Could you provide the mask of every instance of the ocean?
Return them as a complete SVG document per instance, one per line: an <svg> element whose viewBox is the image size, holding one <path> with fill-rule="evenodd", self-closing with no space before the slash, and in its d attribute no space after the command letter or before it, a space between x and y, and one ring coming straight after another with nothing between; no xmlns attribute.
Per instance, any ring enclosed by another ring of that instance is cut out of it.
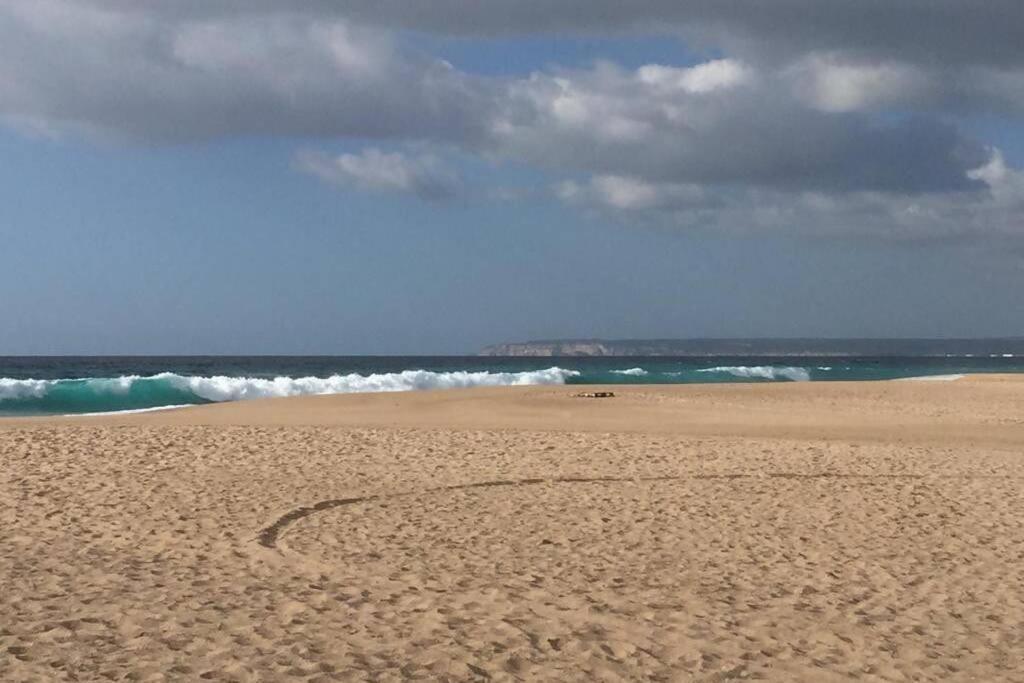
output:
<svg viewBox="0 0 1024 683"><path fill-rule="evenodd" d="M538 358L514 357L343 357L222 356L206 357L0 357L0 416L83 414L144 410L227 401L300 395L443 389L479 386L625 384L663 384L869 380L926 377L941 379L969 373L1024 373L1024 358L1013 354L987 357L754 357L572 357Z"/></svg>

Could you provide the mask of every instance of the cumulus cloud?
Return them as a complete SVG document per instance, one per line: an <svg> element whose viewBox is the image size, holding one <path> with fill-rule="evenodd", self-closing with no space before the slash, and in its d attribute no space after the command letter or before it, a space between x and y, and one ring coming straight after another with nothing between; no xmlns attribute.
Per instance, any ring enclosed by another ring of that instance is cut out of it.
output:
<svg viewBox="0 0 1024 683"><path fill-rule="evenodd" d="M343 154L333 157L314 151L305 151L296 156L298 168L327 182L369 191L408 193L426 200L440 200L452 198L458 191L460 183L455 173L434 157L425 155L411 157L397 152L387 153L371 147L358 154Z"/></svg>
<svg viewBox="0 0 1024 683"><path fill-rule="evenodd" d="M554 191L563 201L591 209L607 209L633 222L637 220L669 224L692 229L709 229L739 233L782 230L820 236L863 235L900 240L925 240L994 237L1017 238L1024 234L1024 173L1007 166L999 150L990 150L990 160L967 174L980 183L977 189L967 192L914 195L865 191L837 195L814 191L782 192L773 189L750 187L710 187L666 182L650 182L634 177L596 176L585 182L572 181L557 184Z"/></svg>
<svg viewBox="0 0 1024 683"><path fill-rule="evenodd" d="M866 61L835 53L812 53L784 67L780 72L794 94L808 105L827 112L849 112L882 111L896 109L921 112L986 113L1014 116L1024 116L1024 68L1018 70L976 66L939 68L912 64L904 61Z"/></svg>
<svg viewBox="0 0 1024 683"><path fill-rule="evenodd" d="M459 0L434 0L428 3L411 3L404 0L320 0L311 4L319 11L342 13L365 23L450 34L481 36L576 32L603 33L643 32L676 33L696 44L721 49L733 54L785 60L814 51L839 51L922 63L1007 66L1024 64L1019 28L1024 25L1024 4L1016 0L986 0L984 5L956 0L905 0L897 2L882 0L737 0L726 2L719 0L632 0L626 3L619 0L482 0L470 3Z"/></svg>
<svg viewBox="0 0 1024 683"><path fill-rule="evenodd" d="M850 112L908 103L928 96L929 86L926 75L919 70L905 64L888 62L869 64L853 63L825 55L814 54L790 67L787 74L791 80L794 88L810 104L823 111L832 112Z"/></svg>
<svg viewBox="0 0 1024 683"><path fill-rule="evenodd" d="M371 147L358 154L301 153L297 167L328 182L361 190L411 193L425 199L448 198L459 190L459 176L441 161L449 151L532 166L565 179L557 193L568 202L610 211L669 218L681 224L762 226L789 230L795 225L841 225L850 231L891 230L951 232L954 221L966 231L1019 232L1020 172L956 124L966 113L1024 117L1024 53L1019 36L1024 6L1019 0L990 0L983 11L959 0L884 2L857 0L743 0L739 2L654 0L504 0L408 2L404 0L318 0L288 4L270 0L9 0L0 6L0 119L23 129L161 143L239 136L277 136L310 140L369 139ZM631 70L609 62L500 78L479 76L414 48L401 29L480 37L554 32L669 33L718 56L697 64L648 64ZM437 150L435 155L380 151L394 147Z"/></svg>
<svg viewBox="0 0 1024 683"><path fill-rule="evenodd" d="M220 17L167 19L139 9L114 10L84 2L57 0L12 0L0 6L0 116L28 125L148 140L191 140L222 136L259 135L396 138L422 137L461 140L472 139L489 100L485 87L439 60L405 53L386 32L356 26L342 19L321 22L304 16L279 13Z"/></svg>
<svg viewBox="0 0 1024 683"><path fill-rule="evenodd" d="M510 85L491 129L490 143L502 154L556 169L591 172L597 175L634 176L650 181L710 184L735 184L841 192L868 190L916 193L967 190L978 185L966 174L988 158L983 146L960 135L953 126L931 119L877 120L865 115L829 112L804 105L787 91L787 85L773 73L762 73L734 60L719 60L688 68L645 66L631 72L606 63L591 69L551 74L539 73Z"/></svg>
<svg viewBox="0 0 1024 683"><path fill-rule="evenodd" d="M749 82L752 78L752 70L744 64L733 59L717 59L690 67L675 67L660 65L647 65L637 69L637 75L640 81L663 91L681 91L693 94L707 93L712 91L731 88Z"/></svg>

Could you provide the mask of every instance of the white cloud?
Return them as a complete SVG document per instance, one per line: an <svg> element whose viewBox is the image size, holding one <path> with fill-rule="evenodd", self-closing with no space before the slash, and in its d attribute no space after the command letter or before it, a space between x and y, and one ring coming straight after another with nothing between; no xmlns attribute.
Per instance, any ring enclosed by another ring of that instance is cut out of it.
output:
<svg viewBox="0 0 1024 683"><path fill-rule="evenodd" d="M964 189L972 184L964 173L981 161L981 147L934 121L902 125L834 115L904 91L904 78L835 62L814 63L807 67L824 86L812 88L812 106L794 96L773 71L757 70L731 57L685 67L651 64L630 71L605 62L588 69L539 72L518 80L472 77L446 63L402 48L386 30L365 28L337 16L295 11L228 10L224 2L214 2L204 14L195 3L162 10L143 3L134 11L114 2L99 6L53 0L14 1L0 8L0 116L23 127L51 132L63 129L150 140L191 140L225 136L262 135L374 139L448 144L472 154L490 155L558 170L668 182L712 185L724 183L830 191L873 190L912 192Z"/></svg>
<svg viewBox="0 0 1024 683"><path fill-rule="evenodd" d="M327 182L368 191L396 192L413 194L425 200L439 200L451 198L458 192L459 181L454 172L434 157L425 155L411 157L397 152L387 153L371 147L357 154L346 154L330 157L318 152L308 151L297 155L297 167Z"/></svg>
<svg viewBox="0 0 1024 683"><path fill-rule="evenodd" d="M987 162L968 174L983 184L978 190L944 194L906 195L871 191L835 194L811 191L783 192L774 189L723 187L713 188L668 182L654 183L635 178L597 176L584 183L573 181L556 186L556 194L564 201L582 207L613 212L629 219L665 223L689 229L709 229L734 232L783 231L822 236L863 235L901 240L959 239L985 237L1019 238L1024 235L1024 172L1008 167L999 151L993 149Z"/></svg>
<svg viewBox="0 0 1024 683"><path fill-rule="evenodd" d="M621 209L651 208L659 201L659 194L656 188L650 184L633 178L618 176L599 176L593 179L594 188L613 207Z"/></svg>
<svg viewBox="0 0 1024 683"><path fill-rule="evenodd" d="M842 112L861 111L910 102L923 95L928 88L927 75L907 64L888 62L873 64L851 63L834 56L814 54L786 69L786 76L792 81L795 88L812 106L827 112Z"/></svg>
<svg viewBox="0 0 1024 683"><path fill-rule="evenodd" d="M509 84L493 119L486 149L502 156L559 170L590 173L601 176L637 177L646 181L712 185L731 184L841 192L867 190L914 192L964 190L976 185L965 173L986 159L983 147L964 138L951 126L934 121L875 121L867 115L839 115L806 105L778 78L723 59L683 69L650 64L630 71L605 63L591 69L540 73Z"/></svg>
<svg viewBox="0 0 1024 683"><path fill-rule="evenodd" d="M810 53L780 70L780 76L800 100L819 110L833 113L876 111L898 109L925 113L939 111L1008 114L1012 116L1024 116L1024 69L1008 69L979 66L968 67L924 65L893 59L877 61L839 53Z"/></svg>
<svg viewBox="0 0 1024 683"><path fill-rule="evenodd" d="M637 77L643 83L663 89L670 90L678 89L689 93L698 94L737 86L749 82L753 77L752 69L741 62L731 59L717 59L690 67L675 67L651 64L643 66L637 70Z"/></svg>
<svg viewBox="0 0 1024 683"><path fill-rule="evenodd" d="M1007 166L1002 153L997 149L993 149L989 162L982 166L969 172L969 176L985 183L995 203L1008 210L1021 212L1018 220L1024 225L1024 172Z"/></svg>
<svg viewBox="0 0 1024 683"><path fill-rule="evenodd" d="M595 176L590 182L591 195L606 206L621 210L636 210L696 208L704 204L707 198L707 192L700 185L673 183L652 183L636 178L613 175Z"/></svg>
<svg viewBox="0 0 1024 683"><path fill-rule="evenodd" d="M8 0L0 5L0 121L44 135L82 134L161 143L238 136L300 137L307 140L370 139L369 150L334 157L310 152L298 156L298 167L327 181L373 191L405 192L433 200L456 193L460 179L435 156L381 151L377 146L436 150L500 160L590 181L560 185L559 194L572 202L616 211L673 216L679 223L776 226L842 223L851 231L875 232L874 225L910 225L913 233L933 220L941 233L955 220L967 230L1019 231L1012 207L1020 207L1020 174L954 125L961 113L1024 114L1024 55L1013 23L1024 3L1001 3L986 13L967 10L962 2L936 0L930 13L908 12L898 3L789 0L730 9L726 3L503 0L351 3L346 0L317 0L297 6L266 0ZM703 47L729 55L693 65L649 64L631 70L608 63L577 69L552 68L522 77L477 77L412 48L395 29L399 27L484 35L517 27L527 31L610 31L617 22L636 30L664 29L701 38ZM917 33L898 21L913 16L920 22ZM915 119L895 119L892 110L918 114Z"/></svg>

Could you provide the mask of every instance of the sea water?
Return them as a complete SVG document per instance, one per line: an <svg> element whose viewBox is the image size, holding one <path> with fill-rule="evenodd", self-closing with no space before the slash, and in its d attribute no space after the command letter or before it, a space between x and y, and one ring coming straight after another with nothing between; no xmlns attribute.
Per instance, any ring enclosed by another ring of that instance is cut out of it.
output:
<svg viewBox="0 0 1024 683"><path fill-rule="evenodd" d="M508 357L341 357L226 356L206 357L0 357L0 415L43 415L117 412L250 399L304 395L423 390L489 386L623 384L688 384L692 383L875 380L930 377L949 380L968 373L1024 373L1024 357L999 355L991 357L705 357L572 357L544 358Z"/></svg>

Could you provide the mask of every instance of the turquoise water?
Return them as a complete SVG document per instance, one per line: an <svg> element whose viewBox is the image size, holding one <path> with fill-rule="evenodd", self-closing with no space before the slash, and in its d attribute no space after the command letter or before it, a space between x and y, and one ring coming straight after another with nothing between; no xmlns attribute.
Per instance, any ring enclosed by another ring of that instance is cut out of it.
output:
<svg viewBox="0 0 1024 683"><path fill-rule="evenodd" d="M1024 373L1024 358L1013 356L984 357L896 358L777 357L501 358L473 357L92 357L77 358L0 357L0 415L82 414L136 410L280 396L518 385L657 384L871 380L997 372Z"/></svg>

